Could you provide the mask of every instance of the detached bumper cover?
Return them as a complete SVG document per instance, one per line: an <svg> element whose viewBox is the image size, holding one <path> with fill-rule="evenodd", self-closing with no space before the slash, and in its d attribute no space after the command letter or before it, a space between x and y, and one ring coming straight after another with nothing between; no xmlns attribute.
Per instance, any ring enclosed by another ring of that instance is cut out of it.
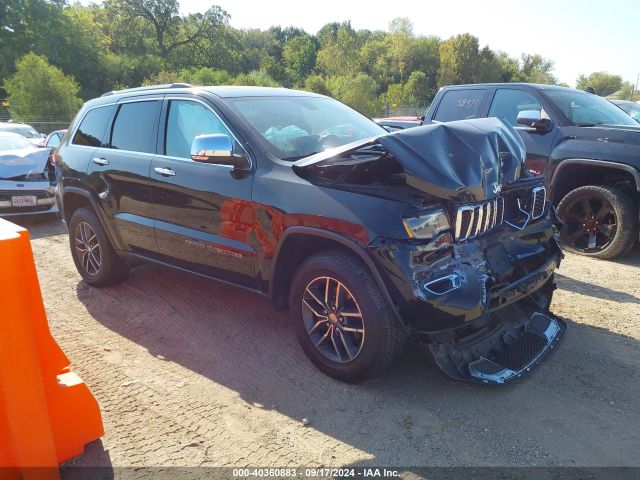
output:
<svg viewBox="0 0 640 480"><path fill-rule="evenodd" d="M471 379L485 383L504 384L523 377L529 374L540 365L559 343L566 329L566 325L561 319L540 313L536 313L531 317L530 322L526 325L523 333L517 338L513 337L504 350L496 353L490 358L483 357L469 364L468 368Z"/></svg>
<svg viewBox="0 0 640 480"><path fill-rule="evenodd" d="M436 363L443 372L454 379L489 384L505 384L529 375L546 360L559 344L566 330L565 322L548 311L548 304L554 286L550 281L545 286L521 301L509 305L490 313L489 324L479 329L457 334L446 341L437 341L427 344Z"/></svg>

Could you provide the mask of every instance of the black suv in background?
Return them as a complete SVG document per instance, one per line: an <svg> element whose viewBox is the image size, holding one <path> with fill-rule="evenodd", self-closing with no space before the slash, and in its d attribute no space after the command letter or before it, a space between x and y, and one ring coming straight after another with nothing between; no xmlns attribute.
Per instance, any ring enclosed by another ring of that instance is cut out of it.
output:
<svg viewBox="0 0 640 480"><path fill-rule="evenodd" d="M422 127L391 134L367 118L331 98L299 91L253 87L192 87L180 84L111 92L84 104L56 153L60 204L70 232L70 246L75 265L86 283L99 287L123 280L136 262L151 261L230 283L270 296L278 307L289 307L291 324L305 353L321 371L347 382L370 377L393 361L409 337L427 343L439 367L453 378L503 384L528 374L553 350L566 325L548 311L554 288L553 276L561 258L555 226L540 178L522 174L525 147L513 128L496 118Z"/></svg>
<svg viewBox="0 0 640 480"><path fill-rule="evenodd" d="M559 216L565 224L561 231L562 242L568 250L585 255L608 259L622 256L629 252L638 240L638 208L640 197L640 127L630 116L608 101L596 95L571 88L546 85L509 83L461 85L443 87L433 101L424 119L424 124L488 117L499 117L515 128L524 141L527 153L526 169L539 175L546 174L546 185L549 197L557 207Z"/></svg>

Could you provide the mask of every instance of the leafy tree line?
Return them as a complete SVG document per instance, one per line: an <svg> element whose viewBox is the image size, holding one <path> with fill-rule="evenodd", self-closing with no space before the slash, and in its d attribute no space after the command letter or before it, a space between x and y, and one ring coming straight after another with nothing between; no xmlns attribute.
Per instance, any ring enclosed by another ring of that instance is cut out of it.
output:
<svg viewBox="0 0 640 480"><path fill-rule="evenodd" d="M477 38L469 34L461 34L444 40L437 37L415 35L410 19L396 18L390 22L388 31L354 30L349 21L329 23L313 35L299 28L274 26L266 30L233 28L228 13L214 5L204 13L180 15L178 0L105 0L100 4L83 6L62 0L5 0L0 7L0 80L10 98L11 112L15 120L32 120L39 116L67 118L69 111L77 109L81 98L88 99L114 89L157 83L183 82L213 85L225 84L279 86L304 89L330 95L369 115L381 115L384 106L423 106L428 104L441 86L458 83L494 82L515 82L558 83L553 74L553 62L535 54L523 54L519 59L480 45ZM619 76L599 72L578 78L579 86L588 84L602 95L628 87Z"/></svg>

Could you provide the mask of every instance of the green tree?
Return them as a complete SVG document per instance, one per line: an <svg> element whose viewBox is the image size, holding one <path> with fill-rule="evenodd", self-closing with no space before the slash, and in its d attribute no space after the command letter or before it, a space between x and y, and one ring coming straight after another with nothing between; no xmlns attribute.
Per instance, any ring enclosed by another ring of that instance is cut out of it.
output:
<svg viewBox="0 0 640 480"><path fill-rule="evenodd" d="M1 0L0 5L0 60L0 81L5 79L14 72L17 60L30 51L37 50L40 46L48 44L50 34L64 25L61 19L66 0Z"/></svg>
<svg viewBox="0 0 640 480"><path fill-rule="evenodd" d="M312 75L307 77L304 84L304 90L317 93L324 95L328 95L330 94L327 87L326 80L322 77L318 75Z"/></svg>
<svg viewBox="0 0 640 480"><path fill-rule="evenodd" d="M247 74L243 73L239 74L233 81L234 85L254 86L277 87L281 85L264 71L255 70Z"/></svg>
<svg viewBox="0 0 640 480"><path fill-rule="evenodd" d="M425 91L426 97L421 101L430 100L435 96L438 86L438 77L440 57L440 40L436 37L431 36L429 37L419 37L414 40L411 52L412 56L410 68L410 72L418 71L423 72L426 78L427 88Z"/></svg>
<svg viewBox="0 0 640 480"><path fill-rule="evenodd" d="M545 84L557 84L557 79L552 73L554 66L554 62L537 54L522 54L521 59L521 72L522 80L527 82Z"/></svg>
<svg viewBox="0 0 640 480"><path fill-rule="evenodd" d="M620 90L623 84L623 78L619 75L615 75L602 71L598 72L594 72L587 76L581 74L577 80L576 88L584 90L588 87L592 87L597 95L602 96L608 96Z"/></svg>
<svg viewBox="0 0 640 480"><path fill-rule="evenodd" d="M160 56L166 59L173 51L182 46L193 45L208 38L209 32L225 25L228 21L229 15L218 6L212 6L203 14L192 14L185 17L179 15L179 0L106 0L113 9L121 12L127 19L140 19L147 23L153 28L157 48Z"/></svg>
<svg viewBox="0 0 640 480"><path fill-rule="evenodd" d="M475 83L480 64L478 39L470 34L463 34L451 38L443 42L440 47L440 67L438 84L441 86L452 84L456 84Z"/></svg>
<svg viewBox="0 0 640 480"><path fill-rule="evenodd" d="M393 66L399 73L400 80L403 81L410 65L413 42L413 26L408 18L395 18L389 24L389 38L390 47L389 51Z"/></svg>
<svg viewBox="0 0 640 480"><path fill-rule="evenodd" d="M316 61L316 46L313 38L305 34L296 37L286 43L283 50L283 58L285 65L285 70L288 76L295 84L300 85L304 83L305 78L307 78L314 68Z"/></svg>
<svg viewBox="0 0 640 480"><path fill-rule="evenodd" d="M378 100L378 85L372 78L362 72L354 76L335 76L327 79L327 87L332 97L333 97L355 109L365 115L373 116L379 113L381 109Z"/></svg>
<svg viewBox="0 0 640 480"><path fill-rule="evenodd" d="M629 82L625 81L620 88L618 98L628 100L638 100L638 92L636 92L633 84Z"/></svg>
<svg viewBox="0 0 640 480"><path fill-rule="evenodd" d="M320 49L317 55L317 65L319 70L327 76L334 76L355 75L362 70L357 53L359 50L358 40L356 34L349 21L341 24L336 33L335 39L330 41Z"/></svg>
<svg viewBox="0 0 640 480"><path fill-rule="evenodd" d="M216 70L204 67L196 70L186 75L182 75L187 79L186 81L194 85L200 85L204 86L211 85L230 85L232 82L232 77L226 70Z"/></svg>
<svg viewBox="0 0 640 480"><path fill-rule="evenodd" d="M429 79L425 73L420 71L413 71L409 77L405 85L405 94L409 103L407 105L416 106L423 106L428 104L435 94L433 87L429 84Z"/></svg>
<svg viewBox="0 0 640 480"><path fill-rule="evenodd" d="M82 104L82 100L78 96L79 87L73 77L65 75L60 69L49 64L46 58L29 52L16 63L16 73L4 83L4 87L9 97L11 115L13 119L19 122L60 122L71 121Z"/></svg>

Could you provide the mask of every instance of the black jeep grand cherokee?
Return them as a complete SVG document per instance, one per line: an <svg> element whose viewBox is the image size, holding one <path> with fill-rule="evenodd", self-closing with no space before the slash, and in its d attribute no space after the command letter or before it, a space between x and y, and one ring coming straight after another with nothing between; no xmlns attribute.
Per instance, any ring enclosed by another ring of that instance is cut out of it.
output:
<svg viewBox="0 0 640 480"><path fill-rule="evenodd" d="M554 217L539 179L521 173L526 150L512 127L495 118L428 126L391 134L345 105L321 95L289 90L247 87L195 88L182 84L110 92L84 105L56 153L60 205L69 228L72 256L83 279L90 285L103 286L123 280L131 267L143 259L228 282L271 296L278 307L289 307L292 325L304 351L322 372L345 381L357 381L371 376L393 362L409 337L426 343L440 368L453 378L503 384L528 374L552 351L564 332L565 324L548 311L554 288L553 276L561 258Z"/></svg>

